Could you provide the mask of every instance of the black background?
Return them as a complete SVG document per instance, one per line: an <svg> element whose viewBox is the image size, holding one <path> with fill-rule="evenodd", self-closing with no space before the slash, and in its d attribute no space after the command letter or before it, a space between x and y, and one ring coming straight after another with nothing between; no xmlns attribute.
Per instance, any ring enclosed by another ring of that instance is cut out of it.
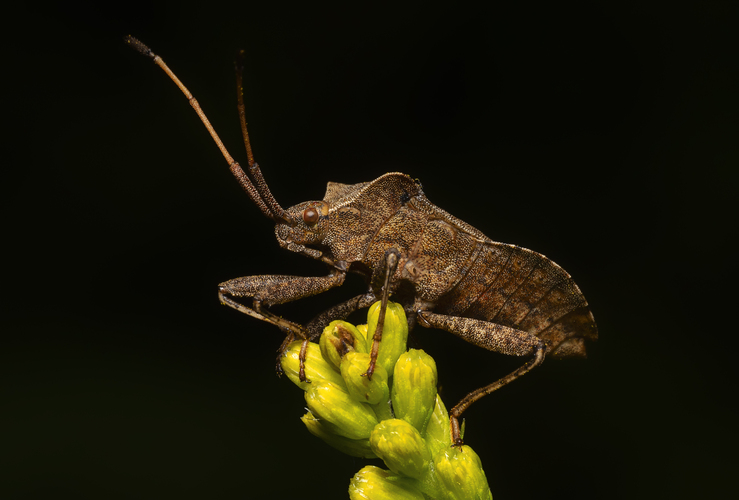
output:
<svg viewBox="0 0 739 500"><path fill-rule="evenodd" d="M132 33L158 52L196 96L233 155L244 161L236 112L232 61L237 48L246 49L246 108L255 153L278 200L286 206L323 196L326 181L363 182L397 170L421 179L430 200L499 241L518 244L547 254L571 273L591 303L601 336L586 362L551 362L468 410L466 442L481 456L495 499L715 498L730 495L729 475L738 465L734 369L737 262L734 255L739 169L739 64L736 49L737 4L731 2L657 3L652 1L474 7L474 3L399 2L343 5L252 2L95 7L75 2L6 11L4 55L3 282L0 365L0 497L5 498L345 498L349 479L368 461L347 458L310 436L299 420L304 404L300 390L274 375L275 350L283 339L276 329L218 305L215 286L226 279L251 274L323 274L323 266L279 249L272 228L230 176L226 165L182 95L156 66L125 46L121 36ZM473 348L448 334L418 329L414 341L437 359L442 394L449 407L468 391L506 373L520 362ZM353 280L339 290L277 310L300 322L362 288Z"/></svg>

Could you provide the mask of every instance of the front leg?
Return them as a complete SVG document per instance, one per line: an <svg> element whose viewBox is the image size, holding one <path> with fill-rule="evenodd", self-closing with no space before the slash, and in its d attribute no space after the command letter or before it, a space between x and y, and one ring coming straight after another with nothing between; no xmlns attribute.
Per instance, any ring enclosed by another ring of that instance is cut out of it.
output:
<svg viewBox="0 0 739 500"><path fill-rule="evenodd" d="M508 355L523 356L532 356L530 360L513 372L490 384L471 392L449 411L452 443L455 446L462 446L462 440L460 434L459 418L468 407L476 401L518 378L543 362L547 346L543 341L534 335L524 331L486 321L467 318L442 315L425 311L418 311L417 316L418 322L421 326L446 330L477 346L496 352Z"/></svg>
<svg viewBox="0 0 739 500"><path fill-rule="evenodd" d="M328 276L320 277L306 277L279 275L264 275L236 278L220 284L218 288L218 295L221 303L248 315L270 323L281 329L287 336L280 349L278 360L278 371L281 371L279 360L287 347L296 337L302 339L304 344L300 356L300 375L301 381L305 379L303 367L309 338L304 327L273 314L266 307L276 304L286 303L321 293L340 285L344 282L346 273L334 269ZM231 297L244 297L253 299L251 308Z"/></svg>
<svg viewBox="0 0 739 500"><path fill-rule="evenodd" d="M272 305L286 303L321 293L342 284L345 278L345 272L333 271L328 276L320 277L304 277L280 275L261 275L236 278L220 284L218 288L218 293L221 303L253 317L273 324L287 333L291 333L301 338L306 338L304 327L283 319L273 314L264 308ZM253 298L253 309L245 305L232 299L231 297L242 297Z"/></svg>

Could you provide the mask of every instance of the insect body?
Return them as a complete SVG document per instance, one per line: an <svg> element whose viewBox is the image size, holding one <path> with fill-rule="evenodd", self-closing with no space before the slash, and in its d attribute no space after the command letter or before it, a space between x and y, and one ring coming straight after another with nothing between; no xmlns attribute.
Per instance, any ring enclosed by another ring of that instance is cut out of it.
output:
<svg viewBox="0 0 739 500"><path fill-rule="evenodd" d="M517 246L495 242L476 229L432 204L425 196L419 182L402 173L388 173L370 182L351 185L329 182L323 200L304 202L285 210L274 199L252 155L245 122L240 69L237 73L239 113L249 162L248 176L228 153L195 100L164 63L139 41L129 36L127 42L163 68L185 93L228 161L230 169L262 212L276 222L275 234L281 247L327 263L329 270L327 276L305 277L278 275L247 276L220 283L218 291L221 302L244 313L276 325L287 333L283 349L296 338L304 339L303 360L308 341L318 336L329 321L344 317L381 299L380 320L374 333L371 360L366 375L371 378L381 338L384 312L389 295L404 306L410 325L447 330L469 342L495 352L530 358L518 370L469 394L450 411L452 442L461 446L459 419L469 405L542 363L546 355L561 358L586 356L585 340L597 340L597 328L587 302L569 274L545 256ZM367 291L327 310L303 327L270 313L269 306L308 297L341 285L349 271L364 276L368 284ZM236 299L251 299L250 305Z"/></svg>

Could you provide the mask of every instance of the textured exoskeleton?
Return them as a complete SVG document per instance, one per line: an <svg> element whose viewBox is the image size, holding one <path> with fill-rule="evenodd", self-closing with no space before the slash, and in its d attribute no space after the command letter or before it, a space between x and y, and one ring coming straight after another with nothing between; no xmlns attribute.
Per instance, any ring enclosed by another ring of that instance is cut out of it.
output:
<svg viewBox="0 0 739 500"><path fill-rule="evenodd" d="M402 173L387 173L370 182L351 185L329 182L323 200L305 202L284 210L272 196L252 155L245 123L240 71L237 71L239 111L249 162L248 176L228 153L195 100L160 59L139 41L129 37L130 45L154 59L182 89L216 141L236 178L262 212L276 222L275 234L281 247L325 262L329 268L327 276L307 277L276 275L247 276L221 283L218 290L221 302L247 314L280 327L287 335L281 351L296 337L305 340L301 357L304 361L307 342L317 337L329 321L346 317L354 311L382 299L378 328L373 334L371 360L366 375L371 378L381 338L384 312L389 295L404 306L410 324L446 330L480 347L503 354L528 357L527 363L508 375L469 394L450 411L452 442L460 446L459 417L473 402L503 386L541 363L546 355L561 358L586 356L585 340L596 341L597 328L585 298L568 273L541 254L513 245L495 242L476 229L429 202L419 182ZM323 292L342 284L348 271L365 276L368 286L367 291L320 314L304 327L272 314L267 308ZM248 305L237 298L252 299Z"/></svg>

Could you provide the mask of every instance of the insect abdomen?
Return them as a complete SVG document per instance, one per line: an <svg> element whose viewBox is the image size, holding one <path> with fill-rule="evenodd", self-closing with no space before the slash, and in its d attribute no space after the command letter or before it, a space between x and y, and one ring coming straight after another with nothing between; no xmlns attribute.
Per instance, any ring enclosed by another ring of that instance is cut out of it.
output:
<svg viewBox="0 0 739 500"><path fill-rule="evenodd" d="M579 289L572 279L560 266L542 255L524 248L495 242L484 243L468 273L438 301L435 313L474 318L516 328L536 335L544 340L553 349L568 339L577 338L597 339L597 331L587 303ZM557 354L564 355L585 355L582 343L571 342Z"/></svg>

